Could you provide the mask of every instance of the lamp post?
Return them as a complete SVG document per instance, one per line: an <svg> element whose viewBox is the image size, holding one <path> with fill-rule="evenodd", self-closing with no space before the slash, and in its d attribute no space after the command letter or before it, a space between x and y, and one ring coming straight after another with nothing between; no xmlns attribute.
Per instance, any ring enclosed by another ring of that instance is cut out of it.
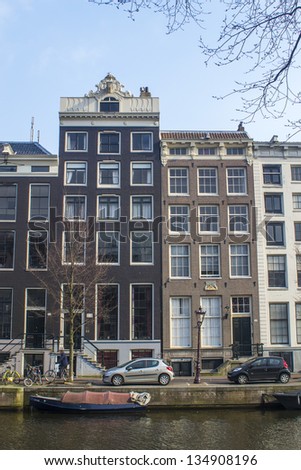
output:
<svg viewBox="0 0 301 470"><path fill-rule="evenodd" d="M196 370L194 382L195 384L199 384L201 381L200 373L201 371L201 361L200 357L201 345L201 327L205 317L206 311L203 310L201 306L200 306L198 310L195 311L195 312L197 319L198 338L197 347L197 353Z"/></svg>

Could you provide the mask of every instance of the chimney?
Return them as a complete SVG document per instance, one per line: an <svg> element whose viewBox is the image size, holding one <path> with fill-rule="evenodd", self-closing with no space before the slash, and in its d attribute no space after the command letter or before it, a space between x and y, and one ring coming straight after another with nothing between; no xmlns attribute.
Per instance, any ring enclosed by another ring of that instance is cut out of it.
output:
<svg viewBox="0 0 301 470"><path fill-rule="evenodd" d="M240 122L237 130L240 132L244 132L245 130L244 125L243 127L243 122Z"/></svg>
<svg viewBox="0 0 301 470"><path fill-rule="evenodd" d="M151 97L151 93L149 91L148 87L140 87L140 97Z"/></svg>

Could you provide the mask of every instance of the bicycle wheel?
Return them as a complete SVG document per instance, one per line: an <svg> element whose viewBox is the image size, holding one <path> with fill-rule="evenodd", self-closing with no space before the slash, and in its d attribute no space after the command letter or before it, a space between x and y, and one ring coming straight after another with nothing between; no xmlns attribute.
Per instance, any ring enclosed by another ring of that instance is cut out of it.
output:
<svg viewBox="0 0 301 470"><path fill-rule="evenodd" d="M31 378L27 377L24 379L24 385L27 387L31 387L33 383L33 380Z"/></svg>
<svg viewBox="0 0 301 470"><path fill-rule="evenodd" d="M10 375L10 371L6 371L2 376L2 382L5 386L7 384L9 380L8 380Z"/></svg>
<svg viewBox="0 0 301 470"><path fill-rule="evenodd" d="M20 374L16 371L15 370L12 374L13 378L13 382L16 384L19 384L21 379Z"/></svg>
<svg viewBox="0 0 301 470"><path fill-rule="evenodd" d="M52 383L55 379L56 375L54 371L53 370L49 370L45 372L44 377L47 383Z"/></svg>

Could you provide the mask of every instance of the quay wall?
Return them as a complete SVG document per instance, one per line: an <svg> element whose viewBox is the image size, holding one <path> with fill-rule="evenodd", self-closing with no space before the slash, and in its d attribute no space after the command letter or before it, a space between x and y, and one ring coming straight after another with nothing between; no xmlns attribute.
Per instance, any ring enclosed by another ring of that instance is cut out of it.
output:
<svg viewBox="0 0 301 470"><path fill-rule="evenodd" d="M148 408L220 408L243 407L259 407L277 404L277 402L273 396L273 393L281 391L301 390L301 383L289 385L276 384L228 385L200 385L180 386L174 387L170 385L166 387L158 386L138 386L130 387L126 386L120 387L109 387L110 390L122 392L135 391L139 392L146 391L151 394L151 400ZM19 410L26 409L29 405L29 399L30 395L39 394L50 397L61 397L66 391L71 389L78 392L88 389L94 391L108 391L108 387L78 384L66 385L42 386L36 386L29 388L18 386L9 385L0 387L0 411L6 409Z"/></svg>

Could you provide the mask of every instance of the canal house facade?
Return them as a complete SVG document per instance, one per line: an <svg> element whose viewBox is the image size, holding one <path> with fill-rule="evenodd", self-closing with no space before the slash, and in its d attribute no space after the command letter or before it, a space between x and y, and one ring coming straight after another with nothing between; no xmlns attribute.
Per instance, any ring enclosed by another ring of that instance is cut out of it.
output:
<svg viewBox="0 0 301 470"><path fill-rule="evenodd" d="M95 285L95 304L83 309L82 330L80 335L83 339L82 347L88 355L93 353L98 363L108 368L138 357L148 356L159 357L161 353L161 245L160 241L161 177L159 134L159 99L152 96L147 87L141 87L139 96L132 96L112 74L108 74L95 88L84 96L61 98L60 108L59 177L62 188L58 211L68 221L79 221L92 227L92 235L86 243L86 247L94 252L94 263L100 272L105 269L104 279ZM60 332L64 337L64 323Z"/></svg>
<svg viewBox="0 0 301 470"><path fill-rule="evenodd" d="M56 187L58 180L58 157L50 153L37 142L0 142L0 358L2 362L11 357L17 370L22 373L26 364L39 363L43 364L48 352L52 350L52 338L47 333L50 328L48 310L51 306L47 302L47 292L41 285L38 278L47 276L48 251L48 244L50 221L50 207L56 205Z"/></svg>
<svg viewBox="0 0 301 470"><path fill-rule="evenodd" d="M259 292L259 303L261 339L266 354L283 356L292 370L300 370L301 366L301 162L301 147L300 142L280 142L276 135L270 141L260 142L254 142L254 160L255 200L257 219L258 280Z"/></svg>
<svg viewBox="0 0 301 470"><path fill-rule="evenodd" d="M256 353L260 341L258 299L256 234L254 220L253 142L241 126L238 131L209 131L161 131L162 191L162 214L167 223L163 225L162 244L163 351L164 357L172 362L177 375L191 375L194 370L194 362L197 356L197 320L195 312L201 307L206 313L201 329L201 365L203 370L214 370L233 355L246 358Z"/></svg>

